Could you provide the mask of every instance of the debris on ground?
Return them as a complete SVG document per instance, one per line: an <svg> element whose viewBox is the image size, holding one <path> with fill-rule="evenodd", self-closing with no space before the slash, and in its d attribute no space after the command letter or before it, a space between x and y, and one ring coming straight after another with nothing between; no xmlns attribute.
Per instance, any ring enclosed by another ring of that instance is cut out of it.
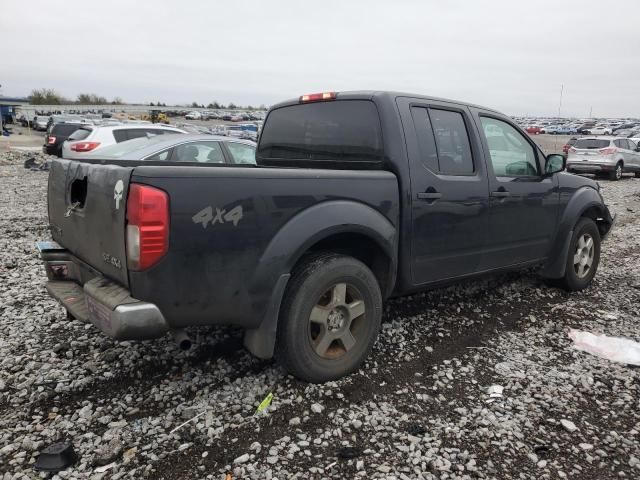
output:
<svg viewBox="0 0 640 480"><path fill-rule="evenodd" d="M48 446L41 450L34 466L36 470L51 472L58 472L66 469L74 464L77 460L77 456L74 450L72 443L67 441L58 442Z"/></svg>
<svg viewBox="0 0 640 480"><path fill-rule="evenodd" d="M611 337L601 334L594 334L589 332L570 329L568 334L574 343L574 348L608 360L624 364L640 366L640 343L627 338L617 337Z"/></svg>

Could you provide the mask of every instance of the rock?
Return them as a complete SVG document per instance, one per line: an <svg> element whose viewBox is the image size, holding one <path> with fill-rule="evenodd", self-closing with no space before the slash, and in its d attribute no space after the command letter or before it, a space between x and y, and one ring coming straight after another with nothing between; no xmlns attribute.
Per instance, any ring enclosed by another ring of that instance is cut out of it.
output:
<svg viewBox="0 0 640 480"><path fill-rule="evenodd" d="M317 403L315 403L311 405L311 409L313 413L320 414L324 409L325 408L321 405Z"/></svg>
<svg viewBox="0 0 640 480"><path fill-rule="evenodd" d="M588 451L593 449L595 447L591 444L585 443L580 443L579 446L582 450Z"/></svg>
<svg viewBox="0 0 640 480"><path fill-rule="evenodd" d="M578 429L575 424L571 421L565 419L561 419L560 422L561 424L565 429L566 430L571 433L576 431Z"/></svg>
<svg viewBox="0 0 640 480"><path fill-rule="evenodd" d="M93 462L93 466L103 466L108 464L114 461L119 457L123 450L124 446L120 436L114 436L109 442L109 443L97 449L94 455Z"/></svg>
<svg viewBox="0 0 640 480"><path fill-rule="evenodd" d="M289 420L289 425L291 426L295 426L300 425L301 421L299 417L295 417Z"/></svg>
<svg viewBox="0 0 640 480"><path fill-rule="evenodd" d="M244 454L234 459L233 463L236 464L240 464L248 462L250 459L250 455L247 453Z"/></svg>

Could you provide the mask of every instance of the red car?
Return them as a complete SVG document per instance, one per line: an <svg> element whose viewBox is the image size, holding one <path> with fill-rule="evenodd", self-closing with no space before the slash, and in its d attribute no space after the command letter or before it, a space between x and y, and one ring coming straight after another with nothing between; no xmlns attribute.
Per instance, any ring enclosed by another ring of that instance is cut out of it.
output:
<svg viewBox="0 0 640 480"><path fill-rule="evenodd" d="M526 128L525 129L525 130L527 133L536 135L541 133L541 128L537 126L530 126Z"/></svg>

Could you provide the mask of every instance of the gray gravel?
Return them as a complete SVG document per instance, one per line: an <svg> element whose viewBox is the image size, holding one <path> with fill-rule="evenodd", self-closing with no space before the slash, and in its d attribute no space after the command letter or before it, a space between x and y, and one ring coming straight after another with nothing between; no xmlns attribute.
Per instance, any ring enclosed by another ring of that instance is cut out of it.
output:
<svg viewBox="0 0 640 480"><path fill-rule="evenodd" d="M543 285L533 272L503 275L392 301L386 306L382 333L372 356L358 373L324 385L308 385L291 378L273 363L255 360L241 348L241 332L228 328L191 330L197 347L183 353L168 338L147 342L113 342L88 325L66 320L64 312L44 291L45 277L33 242L48 238L45 200L47 172L24 170L25 154L2 153L0 161L0 479L48 478L32 469L40 449L58 439L71 439L80 461L52 478L200 478L223 479L228 471L234 479L355 478L413 479L538 478L611 479L640 477L640 370L600 359L572 349L566 331L569 327L639 340L640 260L640 179L626 178L619 182L601 181L606 199L619 213L618 225L603 248L601 268L592 287L571 295ZM487 386L503 385L502 398L489 399ZM270 391L274 400L264 413L255 410Z"/></svg>

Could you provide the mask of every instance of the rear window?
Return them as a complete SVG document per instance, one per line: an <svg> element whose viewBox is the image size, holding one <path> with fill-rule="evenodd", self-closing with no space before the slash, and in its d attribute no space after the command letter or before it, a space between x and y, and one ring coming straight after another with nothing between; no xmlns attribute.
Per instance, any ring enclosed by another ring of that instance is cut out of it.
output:
<svg viewBox="0 0 640 480"><path fill-rule="evenodd" d="M256 157L260 165L336 168L379 168L383 160L383 145L378 112L373 102L365 100L345 100L294 105L273 110L269 115L262 133Z"/></svg>
<svg viewBox="0 0 640 480"><path fill-rule="evenodd" d="M70 141L74 141L83 140L87 138L91 132L91 130L82 128L79 128L68 137L69 142Z"/></svg>
<svg viewBox="0 0 640 480"><path fill-rule="evenodd" d="M80 128L80 125L75 124L55 124L52 130L52 134L63 136L68 136Z"/></svg>
<svg viewBox="0 0 640 480"><path fill-rule="evenodd" d="M575 143L574 147L578 149L598 149L608 147L611 141L607 139L580 139Z"/></svg>

